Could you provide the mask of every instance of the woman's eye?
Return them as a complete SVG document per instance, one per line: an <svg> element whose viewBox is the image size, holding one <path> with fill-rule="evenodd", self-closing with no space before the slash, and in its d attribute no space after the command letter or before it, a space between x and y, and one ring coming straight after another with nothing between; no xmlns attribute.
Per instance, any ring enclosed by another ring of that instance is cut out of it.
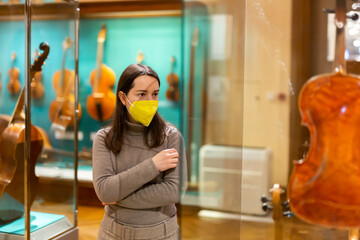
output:
<svg viewBox="0 0 360 240"><path fill-rule="evenodd" d="M145 93L140 93L139 96L145 96Z"/></svg>
<svg viewBox="0 0 360 240"><path fill-rule="evenodd" d="M157 96L158 96L158 93L155 93L152 95Z"/></svg>

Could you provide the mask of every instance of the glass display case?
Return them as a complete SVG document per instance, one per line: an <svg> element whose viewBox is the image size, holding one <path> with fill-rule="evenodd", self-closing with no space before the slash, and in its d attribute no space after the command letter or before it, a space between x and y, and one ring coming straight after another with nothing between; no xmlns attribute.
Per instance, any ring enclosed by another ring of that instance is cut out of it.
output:
<svg viewBox="0 0 360 240"><path fill-rule="evenodd" d="M256 207L254 201L243 201L242 196L249 193L254 195L248 187L247 192L242 192L242 172L243 154L249 154L249 156L260 156L260 160L264 161L265 166L269 164L270 154L267 149L243 148L243 110L244 62L244 27L245 1L184 1L183 20L184 92L182 122L182 127L187 149L188 173L188 188L181 202L181 221L182 239L240 239L240 217L242 210L252 213L261 211L261 207ZM265 176L264 181L266 187L268 180ZM259 177L256 181L263 182ZM249 181L254 181L249 175ZM260 185L258 190L264 188ZM242 206L243 202L247 204Z"/></svg>
<svg viewBox="0 0 360 240"><path fill-rule="evenodd" d="M4 57L0 60L1 82L0 103L1 125L0 150L1 160L0 239L78 239L77 216L77 168L78 122L81 112L76 107L78 103L78 42L79 20L78 3L74 1L11 1L0 4L1 18L0 27L4 34L0 36L1 50Z"/></svg>
<svg viewBox="0 0 360 240"><path fill-rule="evenodd" d="M331 218L337 227L324 226L324 222L308 222L298 214L294 214L289 203L289 179L296 166L302 164L309 150L310 142L309 130L305 127L299 111L300 90L307 80L314 76L333 73L336 28L340 23L334 20L336 1L268 1L258 0L236 1L184 1L184 100L183 129L187 141L189 166L189 186L182 202L182 239L221 239L225 238L253 240L264 239L359 239L358 227L339 227L341 220L336 214L323 213L323 220ZM357 202L357 193L353 193L357 187L351 187L350 192L342 187L357 185L358 161L357 147L352 148L358 141L358 136L351 135L343 124L344 120L356 119L358 93L354 104L349 104L348 96L358 91L355 84L344 90L345 83L337 88L327 88L326 94L314 87L313 100L308 102L309 107L317 103L321 114L329 109L334 110L327 114L332 127L320 130L315 134L326 136L332 135L333 139L312 137L313 142L319 140L321 145L334 144L322 151L329 154L318 162L322 162L314 175L303 177L310 180L304 186L304 197L309 194L311 200L322 206L328 204L342 212L350 219L355 219L358 204L343 204L337 207L335 199L341 196L349 203ZM359 74L358 52L359 30L359 1L337 1L346 3L347 23L345 30L346 46L345 56L346 60L346 71L350 74ZM304 210L309 215L321 213L320 208L310 207ZM304 123L309 125L322 123L319 119L311 118ZM321 188L317 181L325 180L327 188ZM322 202L317 197L321 193L327 199ZM190 86L194 78L193 99ZM339 122L335 123L333 116L339 116ZM298 197L297 202L302 204L303 197ZM352 213L345 214L347 208L352 209ZM193 101L193 106L189 105L186 101ZM342 143L333 143L342 138ZM316 185L317 191L310 190ZM354 154L350 161L349 154ZM329 175L322 175L327 170Z"/></svg>

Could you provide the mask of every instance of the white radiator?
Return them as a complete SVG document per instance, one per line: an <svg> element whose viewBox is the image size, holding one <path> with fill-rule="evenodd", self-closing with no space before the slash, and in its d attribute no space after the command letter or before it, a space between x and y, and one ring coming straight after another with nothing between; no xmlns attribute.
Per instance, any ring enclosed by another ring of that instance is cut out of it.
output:
<svg viewBox="0 0 360 240"><path fill-rule="evenodd" d="M271 153L269 149L265 148L246 148L226 146L210 145L204 145L200 150L199 202L201 207L246 214L259 215L263 215L267 214L262 209L261 196L268 193L272 179L271 173L272 165Z"/></svg>

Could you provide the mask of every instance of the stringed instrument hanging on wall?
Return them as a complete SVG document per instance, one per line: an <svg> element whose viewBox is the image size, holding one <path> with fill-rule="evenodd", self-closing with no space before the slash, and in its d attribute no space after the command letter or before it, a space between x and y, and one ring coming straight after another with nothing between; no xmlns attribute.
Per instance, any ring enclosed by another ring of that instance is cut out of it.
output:
<svg viewBox="0 0 360 240"><path fill-rule="evenodd" d="M176 73L175 75L174 69L175 63L175 58L174 55L171 59L171 71L169 75L167 76L168 88L166 93L166 97L168 100L176 102L179 101L180 94L179 93L179 78Z"/></svg>
<svg viewBox="0 0 360 240"><path fill-rule="evenodd" d="M23 87L12 116L4 115L0 115L0 202L0 223L12 221L23 216L25 199L24 192L25 162L25 155L24 151L25 145L25 116L23 111L25 94L25 87ZM38 183L38 178L35 174L35 168L36 162L42 151L43 143L42 135L38 129L31 124L30 155L26 160L29 168L30 190L30 196L29 203L31 205L36 196L36 186ZM42 70L42 66L49 53L49 45L44 42L40 44L40 48L43 52L34 62L30 70L30 80L34 77L35 73Z"/></svg>
<svg viewBox="0 0 360 240"><path fill-rule="evenodd" d="M14 63L16 58L16 54L17 53L13 52L11 58L12 62L11 63L11 67L8 72L9 78L8 88L8 92L13 95L15 95L19 93L21 89L21 85L19 79L20 70L14 66Z"/></svg>
<svg viewBox="0 0 360 240"><path fill-rule="evenodd" d="M188 170L188 180L191 180L192 171L195 167L194 168L195 161L193 157L194 152L196 147L193 141L193 130L194 112L193 108L194 102L194 90L195 72L196 66L195 68L196 58L196 52L199 42L199 29L196 27L193 32L192 39L191 38L190 61L189 81L188 86L188 100L187 104L188 108L188 117L187 122L188 126L187 137L187 150L186 154Z"/></svg>
<svg viewBox="0 0 360 240"><path fill-rule="evenodd" d="M75 79L75 72L72 70L66 69L65 65L66 57L67 50L72 46L72 40L67 36L63 42L63 52L62 65L61 70L57 71L53 76L53 87L56 92L56 98L51 102L49 110L49 118L51 122L62 129L66 129L68 127L73 125L75 120L75 91L74 93L75 85L74 87ZM77 107L79 119L81 118L81 108L80 103Z"/></svg>
<svg viewBox="0 0 360 240"><path fill-rule="evenodd" d="M104 43L106 39L106 32L107 30L105 25L102 25L101 29L98 35L97 42L97 48L96 69L91 72L90 77L90 83L92 87L92 94L88 96L86 105L88 113L92 118L98 121L104 121L109 119L113 115L115 108L116 100L116 96L113 91L113 87L115 83L115 72L109 67L103 64Z"/></svg>
<svg viewBox="0 0 360 240"><path fill-rule="evenodd" d="M296 216L310 223L333 228L360 228L360 222L360 90L360 76L346 74L345 54L346 0L336 0L335 20L336 30L336 39L334 69L333 73L314 76L305 83L300 92L298 101L299 109L302 119L302 124L308 128L310 135L310 147L306 156L295 164L288 185L288 195L291 209Z"/></svg>

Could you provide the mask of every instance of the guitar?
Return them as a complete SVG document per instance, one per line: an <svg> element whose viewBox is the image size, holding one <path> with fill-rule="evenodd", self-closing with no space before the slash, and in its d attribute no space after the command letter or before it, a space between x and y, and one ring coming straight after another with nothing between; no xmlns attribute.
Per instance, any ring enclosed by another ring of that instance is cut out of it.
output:
<svg viewBox="0 0 360 240"><path fill-rule="evenodd" d="M42 73L40 72L36 72L31 82L31 97L35 99L39 99L43 97L44 95L44 87L42 83ZM37 48L34 53L34 61L38 56L39 54Z"/></svg>
<svg viewBox="0 0 360 240"><path fill-rule="evenodd" d="M12 63L11 62L11 67L8 72L9 78L8 89L9 93L14 95L19 93L19 92L21 89L21 85L19 79L19 69L15 67L14 66L14 62L16 58L16 53L13 52L11 57Z"/></svg>
<svg viewBox="0 0 360 240"><path fill-rule="evenodd" d="M0 195L0 209L7 209L0 212L0 221L10 221L22 217L24 211L24 207L16 208L16 207L12 209L13 204L10 202L16 202L24 204L24 179L25 175L24 156L25 132L25 120L23 111L25 87L23 87L12 116L4 115L0 116ZM42 151L43 141L41 134L35 126L31 125L31 133L30 146L31 152L27 163L30 170L30 190L30 204L32 203L36 195L36 186L38 182L38 178L35 174L35 165L38 157ZM40 48L43 52L34 62L30 70L30 79L32 79L35 73L41 71L43 64L49 53L49 45L44 42L40 44ZM2 198L5 193L7 197L3 200Z"/></svg>
<svg viewBox="0 0 360 240"><path fill-rule="evenodd" d="M69 70L65 68L66 53L71 46L72 42L70 38L66 37L63 43L63 51L62 68L53 75L53 86L56 91L56 98L51 102L49 110L49 118L52 123L64 129L74 124L75 116L75 102L74 89L75 73L73 70ZM81 117L81 107L79 103L78 108L78 112L79 120Z"/></svg>
<svg viewBox="0 0 360 240"><path fill-rule="evenodd" d="M112 89L115 83L115 74L113 70L109 67L102 63L103 59L103 53L104 43L106 39L106 27L107 26L103 25L98 35L97 58L97 64L96 69L91 72L90 77L90 83L93 87L92 94L88 96L87 101L87 110L90 116L94 119L101 122L109 119L113 115L115 108L116 100L116 96Z"/></svg>
<svg viewBox="0 0 360 240"><path fill-rule="evenodd" d="M307 155L295 164L288 185L288 197L290 201L290 207L296 216L307 222L333 228L360 228L360 129L359 125L360 117L360 76L346 74L345 59L345 36L346 14L346 0L337 0L335 13L336 31L336 42L334 66L334 73L314 76L303 85L300 92L298 102L303 125L309 129L310 137L310 146Z"/></svg>
<svg viewBox="0 0 360 240"><path fill-rule="evenodd" d="M166 96L168 100L173 101L179 101L179 77L174 73L175 57L172 57L171 60L171 71L169 75L168 74L167 79L169 87L166 93Z"/></svg>

